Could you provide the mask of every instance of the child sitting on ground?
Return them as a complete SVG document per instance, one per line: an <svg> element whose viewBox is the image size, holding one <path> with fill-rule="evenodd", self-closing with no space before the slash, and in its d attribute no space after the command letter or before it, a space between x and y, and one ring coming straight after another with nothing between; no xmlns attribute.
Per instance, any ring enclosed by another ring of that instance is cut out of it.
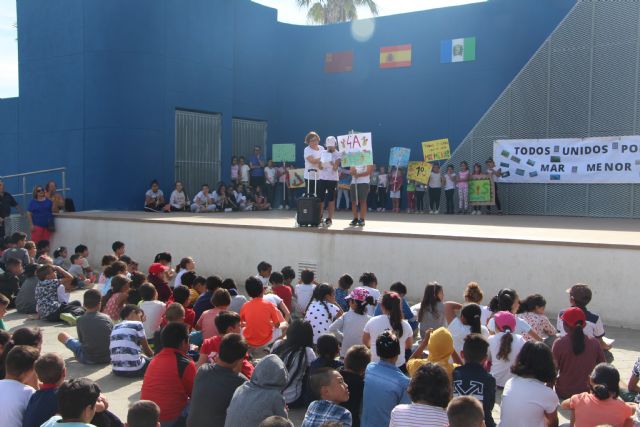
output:
<svg viewBox="0 0 640 427"><path fill-rule="evenodd" d="M412 404L401 404L392 409L389 426L393 427L400 426L415 427L443 427L448 425L448 419L445 410L449 402L451 393L451 383L449 377L440 365L429 363L420 367L413 375L407 391L411 398Z"/></svg>
<svg viewBox="0 0 640 427"><path fill-rule="evenodd" d="M561 403L561 409L570 409L572 425L577 427L606 425L619 426L633 426L632 416L635 410L619 398L619 389L620 375L614 366L606 363L599 363L589 377L590 391L574 395Z"/></svg>
<svg viewBox="0 0 640 427"><path fill-rule="evenodd" d="M511 369L521 349L526 342L521 335L515 333L516 325L516 318L511 312L505 311L501 311L495 314L494 319L496 334L490 336L488 340L490 345L491 367L490 373L496 380L497 386L502 388L512 376Z"/></svg>
<svg viewBox="0 0 640 427"><path fill-rule="evenodd" d="M495 402L496 392L496 381L494 377L485 370L484 365L488 357L489 342L481 334L469 334L465 339L462 354L465 364L454 369L453 374L453 396L472 396L481 402L484 410L486 427L495 427L496 424L492 417L492 413Z"/></svg>
<svg viewBox="0 0 640 427"><path fill-rule="evenodd" d="M24 276L26 277L21 286L15 299L15 306L18 313L27 314L32 314L37 313L35 294L35 289L39 281L36 275L36 271L39 266L36 264L29 264L24 270Z"/></svg>
<svg viewBox="0 0 640 427"><path fill-rule="evenodd" d="M587 307L592 298L592 292L589 286L585 284L578 283L567 290L571 307L578 307L582 309L586 317L586 323L583 328L585 336L598 340L602 349L606 351L611 349L611 345L605 341L605 329L601 317L598 315L589 311ZM560 312L558 316L557 327L561 337L567 333L563 327L562 316L564 312Z"/></svg>
<svg viewBox="0 0 640 427"><path fill-rule="evenodd" d="M224 336L231 333L240 334L242 330L239 314L229 311L222 311L216 316L215 321L219 334L205 340L200 348L199 358L197 364L198 368L206 363L215 363L218 354L220 350L220 345ZM250 363L248 354L243 362L241 372L246 378L250 379L254 370L254 366Z"/></svg>
<svg viewBox="0 0 640 427"><path fill-rule="evenodd" d="M242 307L248 300L244 295L239 294L236 284L234 280L230 278L226 278L222 283L221 287L229 292L231 299L231 303L229 307L229 310L239 314Z"/></svg>
<svg viewBox="0 0 640 427"><path fill-rule="evenodd" d="M129 427L160 427L159 417L160 419L160 407L154 402L146 400L141 400L132 404L128 410L126 426Z"/></svg>
<svg viewBox="0 0 640 427"><path fill-rule="evenodd" d="M369 349L363 345L353 345L346 353L344 360L344 365L339 371L348 387L349 391L349 400L341 404L351 412L353 427L360 427L360 416L362 405L364 385L364 377L366 368L371 360L371 354Z"/></svg>
<svg viewBox="0 0 640 427"><path fill-rule="evenodd" d="M349 392L348 387L343 378L338 371L328 368L323 368L310 376L310 390L316 400L311 403L307 410L301 427L321 427L325 423L333 421L337 422L346 427L352 426L352 416L348 409L340 405L349 400Z"/></svg>
<svg viewBox="0 0 640 427"><path fill-rule="evenodd" d="M120 314L121 322L115 325L110 336L110 347L112 371L115 375L125 377L143 377L153 353L148 343L145 333L143 322L145 314L139 307L132 305L126 305L122 310Z"/></svg>
<svg viewBox="0 0 640 427"><path fill-rule="evenodd" d="M59 406L57 396L58 389L65 382L66 370L65 364L60 356L54 353L47 353L40 356L35 363L35 370L39 380L42 384L39 390L34 393L31 397L24 417L22 427L39 427L59 412ZM100 395L96 403L96 412L90 424L101 427L114 426L121 426L122 424L116 416L107 410L108 403L103 395Z"/></svg>
<svg viewBox="0 0 640 427"><path fill-rule="evenodd" d="M107 315L114 321L118 321L120 312L127 302L129 294L130 284L130 279L123 275L117 275L111 279L111 287L104 297L102 302L104 307L103 312Z"/></svg>
<svg viewBox="0 0 640 427"><path fill-rule="evenodd" d="M7 312L10 302L8 298L2 294L0 294L0 331L4 331L6 330L6 326L3 319Z"/></svg>
<svg viewBox="0 0 640 427"><path fill-rule="evenodd" d="M113 328L113 322L111 318L105 314L100 312L101 304L101 297L99 291L91 289L86 291L83 297L83 303L86 313L78 318L76 327L77 331L78 339L74 339L68 334L62 331L58 336L58 340L74 353L75 358L79 363L88 364L106 364L110 363L110 352L109 347L110 335Z"/></svg>
<svg viewBox="0 0 640 427"><path fill-rule="evenodd" d="M319 337L316 345L318 358L311 363L310 368L310 375L313 375L317 371L323 368L340 369L343 365L343 363L336 359L340 352L340 346L339 342L335 336L330 334L324 334Z"/></svg>
<svg viewBox="0 0 640 427"><path fill-rule="evenodd" d="M78 301L74 301L69 303L61 303L58 297L58 287L62 285L65 289L70 290L72 286L73 277L61 267L46 265L39 267L36 274L39 280L35 293L37 307L40 318L50 322L54 322L62 320L71 325L76 325L76 318L84 314L84 310ZM58 280L57 275L58 273L62 278Z"/></svg>
<svg viewBox="0 0 640 427"><path fill-rule="evenodd" d="M356 287L346 298L349 304L347 312L332 323L328 330L331 333L335 334L342 343L340 353L340 357L345 357L348 350L354 345L362 344L362 334L365 326L371 317L366 314L367 305L374 305L375 303L373 299L365 288L361 287Z"/></svg>
<svg viewBox="0 0 640 427"><path fill-rule="evenodd" d="M84 260L81 255L76 253L70 256L70 260L71 264L68 271L73 277L77 279L78 287L82 288L85 286L89 286L91 283L84 273L82 266Z"/></svg>
<svg viewBox="0 0 640 427"><path fill-rule="evenodd" d="M301 273L300 279L302 283L295 285L295 294L297 298L298 308L297 306L297 311L303 315L304 315L308 305L311 300L314 290L316 286L315 281L315 275L313 271L308 269L304 269Z"/></svg>
<svg viewBox="0 0 640 427"><path fill-rule="evenodd" d="M153 285L145 283L140 286L139 291L142 301L139 305L140 309L144 312L145 316L144 323L143 321L145 336L152 338L154 334L160 327L162 321L162 317L166 309L165 303L157 300L157 292Z"/></svg>
<svg viewBox="0 0 640 427"><path fill-rule="evenodd" d="M555 338L557 333L556 329L545 315L546 300L541 294L532 294L520 303L517 316L521 319L528 323L531 327L544 342L550 345ZM529 333L522 335L526 342L527 341L533 340Z"/></svg>
<svg viewBox="0 0 640 427"><path fill-rule="evenodd" d="M101 398L100 389L92 380L86 378L72 379L65 382L60 386L57 392L57 396L59 411L60 415L55 415L42 425L44 427L73 427L91 425L92 420L95 416ZM119 419L114 425L122 425Z"/></svg>
<svg viewBox="0 0 640 427"><path fill-rule="evenodd" d="M487 423L483 423L485 415L483 408L479 401L473 397L464 396L460 397L456 397L450 401L447 410L447 416L449 423L449 427L485 427Z"/></svg>
<svg viewBox="0 0 640 427"><path fill-rule="evenodd" d="M188 307L188 303L190 296L190 289L183 285L181 285L174 288L173 294L174 298L174 302L182 305L185 311L184 322L188 327L188 330L191 331L195 323L195 313L193 309Z"/></svg>
<svg viewBox="0 0 640 427"><path fill-rule="evenodd" d="M10 258L7 262L5 266L6 271L0 275L0 294L4 295L10 301L10 305L13 309L15 297L16 298L20 288L20 277L23 273L23 264L18 258Z"/></svg>
<svg viewBox="0 0 640 427"><path fill-rule="evenodd" d="M153 336L154 350L154 355L160 353L164 347L162 340L162 333L164 329L168 324L175 323L185 323L185 310L183 306L176 302L169 305L166 310L164 315L164 319L165 323L162 327L155 332Z"/></svg>
<svg viewBox="0 0 640 427"><path fill-rule="evenodd" d="M349 274L345 274L339 278L338 283L338 287L335 291L335 297L337 305L345 312L349 309L349 304L346 298L349 294L349 290L353 283L353 279Z"/></svg>
<svg viewBox="0 0 640 427"><path fill-rule="evenodd" d="M449 362L454 353L453 340L451 333L445 327L441 327L433 331L427 329L425 337L407 362L406 369L412 378L420 367L428 363L436 364L442 367L450 378L452 377L452 372L458 366ZM425 347L428 351L428 357L424 360L423 355ZM452 359L459 361L458 355Z"/></svg>
<svg viewBox="0 0 640 427"><path fill-rule="evenodd" d="M262 283L264 287L267 287L269 283L270 276L272 272L272 265L264 261L262 261L258 264L257 268L258 274L257 276L254 276L259 279Z"/></svg>
<svg viewBox="0 0 640 427"><path fill-rule="evenodd" d="M335 303L335 290L325 282L316 286L313 292L312 298L305 312L305 319L311 323L314 331L314 345L320 336L328 331L329 327L335 319L339 318L343 314L341 309Z"/></svg>
<svg viewBox="0 0 640 427"><path fill-rule="evenodd" d="M292 291L290 287L284 284L284 279L283 275L279 272L272 272L269 279L269 283L271 286L272 292L280 298L281 298L290 313L292 310Z"/></svg>
<svg viewBox="0 0 640 427"><path fill-rule="evenodd" d="M268 355L259 361L250 380L236 389L229 405L225 422L225 427L253 427L258 425L261 421L270 416L275 415L287 417L287 410L282 391L287 385L288 374L284 364L280 358L275 355Z"/></svg>
<svg viewBox="0 0 640 427"><path fill-rule="evenodd" d="M240 311L240 318L244 325L243 335L250 347L250 354L257 359L269 353L268 352L267 346L282 336L287 325L277 308L271 303L263 299L264 289L261 281L254 277L248 277L245 282L247 294L252 298L250 302L245 303Z"/></svg>
<svg viewBox="0 0 640 427"><path fill-rule="evenodd" d="M3 396L3 425L8 426L22 426L24 415L29 401L35 390L30 384L37 384L37 380L35 377L34 365L39 355L38 349L28 346L17 345L9 351L5 361L6 373L5 378L0 381L0 395Z"/></svg>
<svg viewBox="0 0 640 427"><path fill-rule="evenodd" d="M229 293L226 289L217 289L214 293L211 299L211 302L214 308L205 311L199 319L196 325L196 329L202 331L202 336L204 340L220 334L216 327L215 320L218 313L228 310L231 302L231 297Z"/></svg>

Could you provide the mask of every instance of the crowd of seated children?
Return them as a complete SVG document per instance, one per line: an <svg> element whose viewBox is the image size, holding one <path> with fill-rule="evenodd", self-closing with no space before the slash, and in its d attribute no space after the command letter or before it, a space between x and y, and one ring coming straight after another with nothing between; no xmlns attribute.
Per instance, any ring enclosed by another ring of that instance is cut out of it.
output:
<svg viewBox="0 0 640 427"><path fill-rule="evenodd" d="M130 415L170 426L201 426L213 420L228 426L288 425L288 408L305 408L304 427L335 423L347 426L443 426L449 424L519 426L558 425L558 407L569 411L576 427L600 424L632 426L636 406L623 402L637 399L640 361L631 373L628 392L619 388L620 373L606 361L609 348L601 318L587 309L593 295L588 285L578 284L568 290L571 307L560 312L558 332L544 315L545 297L534 293L521 304L517 291L503 288L486 307L480 306L483 291L473 282L464 291L464 304L444 300L444 288L435 282L427 283L422 302L411 309L405 301L406 287L398 281L381 294L374 273L363 273L356 286L343 274L337 287L317 282L315 273L305 269L297 286L290 266L279 272L266 262L259 263L257 276L245 279L244 290L250 300L241 295L232 279L198 277L192 257L181 268L180 283L172 283L171 254L158 253L147 276L130 267L132 260L123 254L124 244L113 244L114 256L104 256L104 287L84 291L82 306L68 297L74 289L72 274L51 262L20 272L15 305L25 307L31 300L41 319L51 322L66 321L76 326L77 338L63 331L57 336L80 364L91 365L111 364L113 375L143 379L141 398L146 401L133 406ZM12 397L6 403L8 419L19 420L14 425L60 425L81 419L98 427L122 425L109 410L96 385L87 380L65 380L65 366L60 356L42 352L42 330L21 327L12 333L0 332L0 394ZM87 397L66 412L60 400L82 389ZM80 247L73 265L87 277L82 258L87 249ZM0 320L12 301L0 292ZM496 424L492 412L501 391L500 418ZM405 304L415 323L415 330L407 320ZM169 299L160 302L158 294L168 290ZM21 265L21 261L8 257L8 265ZM74 418L71 413L82 409L82 414Z"/></svg>

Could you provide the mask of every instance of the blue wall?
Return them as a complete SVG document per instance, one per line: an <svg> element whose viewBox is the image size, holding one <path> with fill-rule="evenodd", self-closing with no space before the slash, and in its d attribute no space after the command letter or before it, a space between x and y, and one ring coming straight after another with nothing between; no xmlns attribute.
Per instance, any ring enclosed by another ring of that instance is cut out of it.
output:
<svg viewBox="0 0 640 427"><path fill-rule="evenodd" d="M158 178L167 192L174 178L174 117L176 107L223 114L222 144L223 177L229 176L228 161L231 151L231 119L237 117L268 121L268 143L299 143L299 159L303 148L301 141L308 130L316 129L323 137L353 129L373 132L375 161L383 162L392 146L412 147L417 158L419 141L448 136L454 147L458 144L574 4L575 0L503 0L376 19L374 36L367 42L356 42L351 35L350 24L313 27L277 23L276 11L245 0L109 0L67 0L63 2L35 0L18 3L20 98L0 101L0 152L9 153L0 159L0 175L66 165L72 194L79 209L139 209L150 178ZM477 36L477 61L459 64L439 64L439 40L466 36ZM378 48L385 45L413 44L413 67L403 69L379 70ZM354 49L354 72L341 74L323 73L325 52Z"/></svg>

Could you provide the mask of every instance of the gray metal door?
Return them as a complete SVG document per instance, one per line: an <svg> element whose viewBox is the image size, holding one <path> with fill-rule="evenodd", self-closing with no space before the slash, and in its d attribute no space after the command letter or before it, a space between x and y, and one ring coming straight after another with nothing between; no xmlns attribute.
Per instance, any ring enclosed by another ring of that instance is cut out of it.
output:
<svg viewBox="0 0 640 427"><path fill-rule="evenodd" d="M257 146L261 147L263 154L266 154L267 126L268 122L234 118L232 121L232 132L233 136L232 155L237 156L244 156L248 163L249 158L253 153L253 148Z"/></svg>
<svg viewBox="0 0 640 427"><path fill-rule="evenodd" d="M175 179L182 181L187 192L187 196L191 198L198 192L202 184L207 183L212 189L220 179L221 171L220 155L221 141L221 114L193 112L182 110L176 110L175 121Z"/></svg>

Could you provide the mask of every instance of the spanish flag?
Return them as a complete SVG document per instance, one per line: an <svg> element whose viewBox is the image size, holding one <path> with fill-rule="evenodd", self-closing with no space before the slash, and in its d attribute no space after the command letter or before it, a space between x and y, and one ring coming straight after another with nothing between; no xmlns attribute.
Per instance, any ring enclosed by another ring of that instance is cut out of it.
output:
<svg viewBox="0 0 640 427"><path fill-rule="evenodd" d="M330 73L351 72L353 67L353 51L344 51L342 52L338 52L326 53L325 58L325 65L324 70L326 73Z"/></svg>
<svg viewBox="0 0 640 427"><path fill-rule="evenodd" d="M390 46L380 48L380 68L391 68L410 67L412 62L412 44L404 44L406 45Z"/></svg>

